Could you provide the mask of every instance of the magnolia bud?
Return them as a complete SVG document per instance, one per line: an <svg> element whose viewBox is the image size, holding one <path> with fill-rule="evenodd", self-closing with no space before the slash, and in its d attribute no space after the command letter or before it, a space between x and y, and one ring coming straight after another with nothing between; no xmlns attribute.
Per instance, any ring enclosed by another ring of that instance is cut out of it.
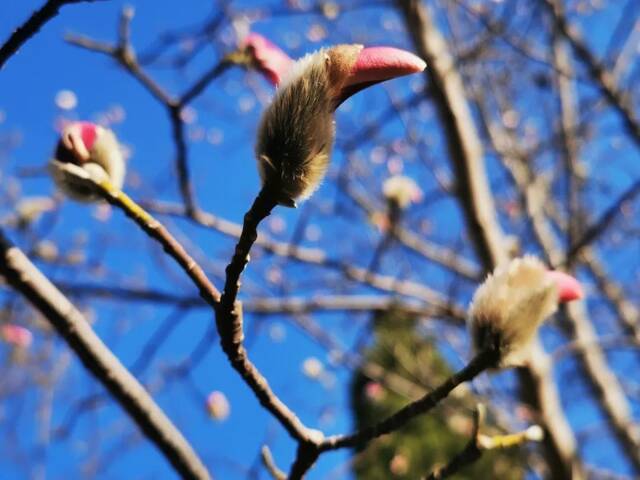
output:
<svg viewBox="0 0 640 480"><path fill-rule="evenodd" d="M494 270L476 291L469 309L469 326L474 350L494 349L498 351L500 357L496 367L522 366L529 357L531 346L540 324L557 310L559 303L582 298L583 294L581 287L577 280L569 275L561 272L549 271L541 261L532 256L524 256Z"/></svg>
<svg viewBox="0 0 640 480"><path fill-rule="evenodd" d="M107 180L117 189L121 189L124 181L126 165L116 137L112 131L101 126L88 122L74 122L67 125L62 132L53 157L50 162L50 168L54 181L61 190L71 198L80 201L89 202L99 199L87 185L78 180L74 174L65 170L64 165L71 164L81 167L96 181Z"/></svg>
<svg viewBox="0 0 640 480"><path fill-rule="evenodd" d="M426 66L423 61L411 53L388 47L364 48L360 45L340 45L310 54L292 64L282 78L274 100L264 113L259 127L256 154L259 172L264 187L272 191L280 205L295 206L296 200L308 198L319 186L327 171L335 133L333 115L336 108L351 95L373 84L399 76L422 71Z"/></svg>

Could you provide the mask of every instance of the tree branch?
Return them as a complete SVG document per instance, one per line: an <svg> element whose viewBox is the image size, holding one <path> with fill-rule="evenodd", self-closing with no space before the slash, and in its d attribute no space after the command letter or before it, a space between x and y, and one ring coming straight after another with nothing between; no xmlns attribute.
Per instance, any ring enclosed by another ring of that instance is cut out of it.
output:
<svg viewBox="0 0 640 480"><path fill-rule="evenodd" d="M435 24L427 7L417 0L397 0L398 7L402 14L418 54L427 61L428 67L425 72L430 81L432 98L439 115L449 151L450 160L454 167L459 184L457 190L458 198L465 215L467 227L480 260L487 272L506 260L506 251L502 231L498 223L485 168L482 147L466 98L464 85L453 58L449 52L445 40ZM518 372L523 400L539 411L544 429L549 433L545 438L547 463L555 478L582 478L580 463L578 459L573 433L563 413L557 389L550 376L548 356L536 341L530 364Z"/></svg>
<svg viewBox="0 0 640 480"><path fill-rule="evenodd" d="M341 272L346 278L385 292L412 298L423 301L438 311L438 315L448 317L460 325L464 324L466 313L464 308L449 301L444 295L420 283L406 280L400 280L390 276L378 274L372 274L366 269L328 256L324 250L317 248L308 248L277 241L262 232L255 241L255 245L270 253L286 258L290 258L300 262ZM198 211L190 216L185 208L176 204L165 202L144 202L145 209L159 215L165 215L186 218L203 227L211 229L234 238L239 238L242 230L241 226L202 210Z"/></svg>
<svg viewBox="0 0 640 480"><path fill-rule="evenodd" d="M46 23L58 14L61 7L68 4L87 2L94 2L99 0L48 0L41 8L34 12L26 22L15 30L0 48L0 71L8 59L19 50L20 47L37 33L42 27Z"/></svg>
<svg viewBox="0 0 640 480"><path fill-rule="evenodd" d="M76 353L84 365L106 388L131 417L144 433L161 451L173 466L177 473L184 478L204 480L210 478L208 471L191 446L142 386L120 362L92 330L89 323L75 307L29 260L19 249L11 244L0 230L0 271L10 285L22 294L54 327Z"/></svg>
<svg viewBox="0 0 640 480"><path fill-rule="evenodd" d="M244 339L242 305L236 300L240 284L240 276L249 260L249 252L258 235L257 230L259 223L268 216L277 203L270 191L263 189L259 193L250 209L245 215L242 231L238 240L233 257L226 269L226 279L222 297L216 307L216 321L222 348L232 366L240 375L255 395L265 409L275 416L292 437L300 442L308 442L310 437L308 430L297 417L272 391L266 379L249 359L243 343Z"/></svg>

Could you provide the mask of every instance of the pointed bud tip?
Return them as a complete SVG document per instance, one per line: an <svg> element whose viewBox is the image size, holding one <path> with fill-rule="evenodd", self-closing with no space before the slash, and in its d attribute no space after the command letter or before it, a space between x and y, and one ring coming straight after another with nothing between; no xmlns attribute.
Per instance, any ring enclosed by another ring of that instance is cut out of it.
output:
<svg viewBox="0 0 640 480"><path fill-rule="evenodd" d="M347 78L335 99L335 109L348 98L361 90L377 83L398 77L420 72L426 68L426 62L410 52L391 47L368 47L360 50Z"/></svg>
<svg viewBox="0 0 640 480"><path fill-rule="evenodd" d="M376 82L423 71L426 67L426 62L410 52L396 48L380 46L381 47L370 47L362 49L352 70L353 83Z"/></svg>
<svg viewBox="0 0 640 480"><path fill-rule="evenodd" d="M554 281L558 288L560 302L567 302L584 298L584 292L582 287L578 280L572 276L566 273L558 271L549 271L548 276Z"/></svg>

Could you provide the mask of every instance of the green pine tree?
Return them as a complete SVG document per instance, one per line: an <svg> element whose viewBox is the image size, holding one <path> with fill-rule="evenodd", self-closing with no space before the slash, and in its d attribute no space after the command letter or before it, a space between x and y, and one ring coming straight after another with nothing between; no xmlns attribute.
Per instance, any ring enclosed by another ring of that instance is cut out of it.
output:
<svg viewBox="0 0 640 480"><path fill-rule="evenodd" d="M460 394L455 391L433 411L415 419L398 431L374 441L357 453L353 467L356 477L365 480L406 479L419 479L429 474L436 465L445 463L462 450L468 441L472 425L472 412L477 402L469 391ZM393 311L376 314L374 321L374 342L367 350L364 356L365 363L379 365L387 376L401 377L427 388L433 388L450 376L452 370L435 346L432 340L419 333L415 319ZM352 385L352 408L356 428L363 428L395 412L408 402L406 396L393 391L380 383L368 381L362 369L354 374ZM523 479L521 452L517 449L485 452L479 460L451 478L460 479ZM483 426L482 432L491 432L490 418Z"/></svg>

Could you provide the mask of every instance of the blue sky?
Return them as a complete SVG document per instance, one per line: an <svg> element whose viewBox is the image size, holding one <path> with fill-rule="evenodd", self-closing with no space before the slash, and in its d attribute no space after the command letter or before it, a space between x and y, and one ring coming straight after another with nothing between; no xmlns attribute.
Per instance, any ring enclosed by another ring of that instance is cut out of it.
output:
<svg viewBox="0 0 640 480"><path fill-rule="evenodd" d="M45 165L56 141L55 123L59 117L98 120L122 107L126 116L111 127L131 152L127 189L134 197L179 201L173 164L174 148L164 108L108 58L67 45L62 37L70 31L113 43L121 2L106 1L67 6L10 60L0 73L0 135L18 135L19 141L0 167L19 178L21 192L26 196L51 194L55 189L47 176L22 177L20 171ZM166 370L188 356L211 325L212 315L205 309L196 309L184 315L141 378L159 391L156 398L210 466L216 478L245 478L245 469L256 463L261 445L269 442L279 466L288 467L296 447L230 368L215 341L188 381L172 382ZM196 117L190 126L189 160L198 201L206 209L238 223L260 186L253 159L253 136L263 103L271 94L271 87L257 75L234 69L218 79L194 105ZM0 465L4 478L36 477L38 467L22 463L15 455L33 452L44 464L50 479L77 474L79 460L89 458L92 450L104 451L108 465L99 466L100 478L171 478L172 472L154 447L140 439L128 418L112 402L92 413L82 414L70 439L50 442L44 451L38 447L38 413L44 394L32 388L18 401L3 401L2 415L16 422L17 449L3 448ZM117 211L104 222L98 208L66 202L47 236L72 251L75 245L107 266L102 269L86 269L82 275L67 266L46 268L55 280L147 286L192 296L195 292L182 273L167 261L158 261L161 251ZM314 355L327 362L327 353L283 319L247 316L246 325L251 356L275 389L308 425L332 434L350 430L348 407L348 372L336 368L336 385L330 389L305 377L300 370L304 359ZM271 37L295 56L325 44L355 39L367 43L369 39L396 46L406 44L395 15L376 7L349 14L318 41L308 42L310 30L322 22L305 15L256 22L252 28ZM149 305L130 310L128 305L92 300L78 303L92 312L96 330L126 365L132 365L159 325L172 315L172 308ZM335 186L328 181L319 194L320 199L297 210L278 209L275 216L285 221L282 232L273 224L264 225L278 238L289 239L299 218L307 216L320 233L318 244L334 254L353 254L376 243L375 231L363 231L351 242L342 241L344 231L353 234L350 216L326 223L326 212L336 196ZM132 41L137 48L151 45L165 30L197 24L211 15L211 1L193 0L178 7L176 1L132 2L135 7ZM366 91L346 103L338 114L338 146L389 109L389 98L408 98L423 85L422 78L394 80L391 90L381 86ZM167 218L167 226L197 254L220 285L219 274L234 245L231 239ZM103 391L73 358L70 368L54 390L52 426L65 422L71 404L86 395ZM156 67L149 72L170 92L180 93L198 74L214 63L219 52L207 47L183 73ZM446 200L425 207L437 240L459 246L460 215L452 201ZM355 339L367 317L321 314L314 319L339 333L346 346ZM0 39L22 22L42 2L4 2L0 14ZM245 293L263 294L275 291L259 274L282 268L279 259L264 258L249 267ZM231 401L231 416L224 422L211 421L202 407L205 394L221 389ZM349 451L323 455L309 478L324 478L347 461ZM607 440L587 452L595 464L620 463L614 447ZM435 187L434 177L414 158L408 158L404 168L418 179L426 192ZM74 91L79 103L73 111L61 112L54 98L62 90ZM572 420L587 425L599 418L595 409L583 406L576 412L567 404ZM62 361L66 348L42 335L37 338L36 348L52 348L53 358ZM401 122L397 119L387 123L374 140L384 141L402 134ZM415 275L445 289L450 279L436 270L426 269ZM606 181L626 186L631 178L624 166L612 170ZM425 126L418 126L435 153L443 146ZM412 268L412 258L406 256L390 268L404 273ZM374 165L363 176L388 176L387 166ZM293 283L305 281L304 267L292 266ZM11 238L28 250L32 239L17 235ZM434 116L427 101L416 106L428 118ZM274 325L287 333L280 343L273 340ZM339 150L334 156L334 174L345 157ZM227 26L224 36L230 49L235 39ZM594 196L594 209L602 208L606 199ZM372 144L354 154L372 155ZM128 438L135 441L133 448L120 443ZM315 245L310 233L305 243Z"/></svg>

